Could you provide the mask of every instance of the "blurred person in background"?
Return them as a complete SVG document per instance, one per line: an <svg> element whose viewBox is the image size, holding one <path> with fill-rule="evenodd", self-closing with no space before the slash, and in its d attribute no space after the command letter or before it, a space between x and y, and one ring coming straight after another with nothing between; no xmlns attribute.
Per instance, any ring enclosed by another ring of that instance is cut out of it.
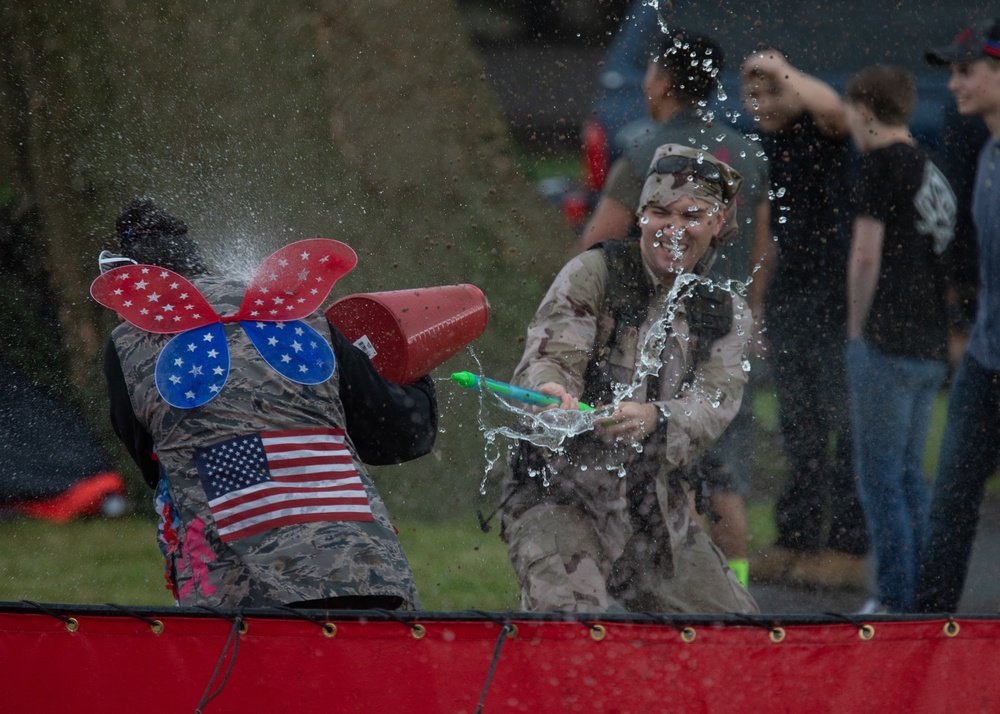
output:
<svg viewBox="0 0 1000 714"><path fill-rule="evenodd" d="M741 65L741 90L744 107L753 116L770 163L774 197L771 208L772 239L761 232L753 262L761 266L749 289L750 306L757 320L767 330L769 360L777 394L781 435L788 460L788 475L775 506L778 536L774 545L751 557L751 579L792 582L817 587L863 589L866 585L865 558L868 548L867 531L852 466L850 420L844 365L846 310L845 285L850 236L849 196L845 194L851 184L852 158L845 108L837 92L826 83L793 67L779 50L769 48L750 53Z"/></svg>
<svg viewBox="0 0 1000 714"><path fill-rule="evenodd" d="M982 117L990 134L979 155L972 201L972 213L978 248L979 281L975 319L966 348L951 383L945 428L931 502L928 533L919 567L913 611L925 613L955 613L961 601L986 481L1000 466L1000 266L1000 132L1000 19L991 18L974 27L961 30L951 46L928 50L926 57L930 65L950 67L949 86L961 115Z"/></svg>

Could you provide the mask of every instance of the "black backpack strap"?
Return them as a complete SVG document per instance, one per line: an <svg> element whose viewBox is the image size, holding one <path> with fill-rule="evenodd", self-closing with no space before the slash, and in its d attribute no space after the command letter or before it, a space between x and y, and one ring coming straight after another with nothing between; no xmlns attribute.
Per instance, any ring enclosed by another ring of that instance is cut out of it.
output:
<svg viewBox="0 0 1000 714"><path fill-rule="evenodd" d="M588 403L606 403L614 396L606 360L621 339L624 330L629 327L638 328L645 318L655 290L643 264L639 239L633 238L598 242L590 250L600 250L604 252L608 275L605 287L604 310L612 316L613 327L608 339L603 345L595 345L593 353L584 373L585 392L581 399Z"/></svg>
<svg viewBox="0 0 1000 714"><path fill-rule="evenodd" d="M695 342L693 367L709 359L713 343L727 334L732 329L734 310L732 296L728 290L699 281L684 299L690 334Z"/></svg>

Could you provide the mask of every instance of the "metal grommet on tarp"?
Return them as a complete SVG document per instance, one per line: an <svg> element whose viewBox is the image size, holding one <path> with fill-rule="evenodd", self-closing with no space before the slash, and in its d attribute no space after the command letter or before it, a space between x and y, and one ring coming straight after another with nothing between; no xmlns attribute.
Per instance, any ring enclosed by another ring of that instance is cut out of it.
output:
<svg viewBox="0 0 1000 714"><path fill-rule="evenodd" d="M785 639L786 635L786 631L781 627L772 627L769 632L769 638L772 642L777 643L781 643Z"/></svg>
<svg viewBox="0 0 1000 714"><path fill-rule="evenodd" d="M114 603L106 603L106 606L113 608L119 612L130 617L140 620L149 626L154 635L158 635L162 634L165 628L164 624L161 620L149 618L134 610L120 606Z"/></svg>
<svg viewBox="0 0 1000 714"><path fill-rule="evenodd" d="M949 618L949 620L944 624L943 631L946 636L951 638L955 637L959 634L960 630L960 625L955 621Z"/></svg>
<svg viewBox="0 0 1000 714"><path fill-rule="evenodd" d="M325 622L322 626L322 630L325 637L330 638L334 638L337 634L337 627L335 623L329 622Z"/></svg>
<svg viewBox="0 0 1000 714"><path fill-rule="evenodd" d="M858 632L860 639L867 641L872 639L875 635L875 628L870 624L864 624L859 627Z"/></svg>
<svg viewBox="0 0 1000 714"><path fill-rule="evenodd" d="M583 621L583 622L589 629L591 639L597 642L602 641L607 636L607 630L602 624L594 624Z"/></svg>
<svg viewBox="0 0 1000 714"><path fill-rule="evenodd" d="M506 627L506 631L505 635L507 639L512 639L516 638L519 634L519 630L516 624L512 623L507 623L505 627Z"/></svg>
<svg viewBox="0 0 1000 714"><path fill-rule="evenodd" d="M689 627L685 627L680 630L680 636L683 642L687 643L691 643L695 641L697 634L694 628Z"/></svg>
<svg viewBox="0 0 1000 714"><path fill-rule="evenodd" d="M28 600L22 600L22 602L31 606L50 616L63 622L67 630L72 633L79 629L79 622L75 618L61 615L39 603Z"/></svg>
<svg viewBox="0 0 1000 714"><path fill-rule="evenodd" d="M426 635L426 628L422 625L418 623L413 623L410 628L411 634L413 638L418 640L423 639Z"/></svg>

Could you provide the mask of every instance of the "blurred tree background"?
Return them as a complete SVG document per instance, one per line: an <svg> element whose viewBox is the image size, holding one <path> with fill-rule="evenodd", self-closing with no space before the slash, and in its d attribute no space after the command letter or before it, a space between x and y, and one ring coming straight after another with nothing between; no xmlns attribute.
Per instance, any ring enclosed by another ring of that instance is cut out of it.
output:
<svg viewBox="0 0 1000 714"><path fill-rule="evenodd" d="M3 212L0 356L11 359L57 391L68 395L107 440L141 507L150 495L109 433L100 352L116 317L88 297L101 248L115 248L112 225L121 205L135 195L151 195L187 223L217 270L249 276L260 260L282 244L317 235L345 241L359 253L359 267L336 286L332 299L353 293L469 282L481 287L491 303L491 326L474 347L485 373L506 378L520 355L522 333L545 287L572 247L570 231L517 167L517 151L454 0L348 2L329 0L273 3L260 0L145 3L138 0L8 0L0 9L0 206ZM375 472L391 509L408 517L435 517L474 509L485 462L473 394L456 395L450 383L439 382L443 432L434 454L416 462ZM461 354L435 374L473 367L471 355Z"/></svg>

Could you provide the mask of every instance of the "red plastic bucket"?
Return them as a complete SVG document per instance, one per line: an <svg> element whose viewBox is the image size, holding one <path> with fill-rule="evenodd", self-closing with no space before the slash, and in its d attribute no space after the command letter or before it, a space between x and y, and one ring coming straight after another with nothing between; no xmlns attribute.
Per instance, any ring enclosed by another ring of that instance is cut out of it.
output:
<svg viewBox="0 0 1000 714"><path fill-rule="evenodd" d="M478 287L468 284L350 295L335 302L325 312L327 319L351 341L368 354L378 372L388 380L401 384L410 383L433 370L484 333L488 320L489 308L485 296Z"/></svg>

